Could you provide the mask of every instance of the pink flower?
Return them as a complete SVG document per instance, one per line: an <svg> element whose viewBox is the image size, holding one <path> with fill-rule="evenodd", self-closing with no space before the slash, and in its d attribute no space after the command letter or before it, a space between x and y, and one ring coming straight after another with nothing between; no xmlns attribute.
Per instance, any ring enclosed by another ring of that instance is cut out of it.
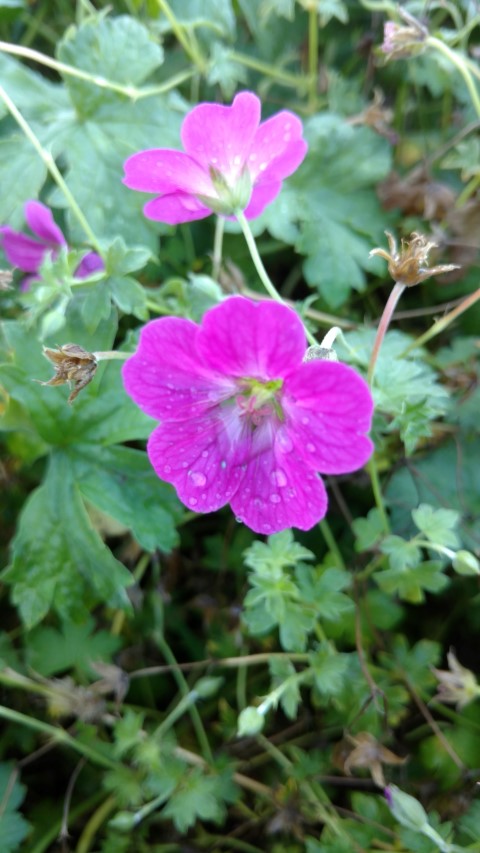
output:
<svg viewBox="0 0 480 853"><path fill-rule="evenodd" d="M126 161L124 183L132 189L160 194L145 205L144 212L147 217L174 225L207 217L213 212L229 216L241 209L249 219L259 216L267 204L274 200L280 191L283 180L296 170L305 157L307 146L302 137L302 125L297 116L288 111L281 111L260 125L261 104L258 97L250 92L242 92L236 96L231 106L223 106L213 103L204 103L194 108L183 121L181 136L185 152L168 149L151 149L134 154Z"/></svg>
<svg viewBox="0 0 480 853"><path fill-rule="evenodd" d="M62 248L67 246L66 240L61 230L55 223L50 209L38 201L31 200L25 203L25 218L28 226L38 239L26 235L13 229L9 226L0 226L0 246L3 250L8 261L11 265L31 274L23 279L22 289L27 289L33 281L39 280L38 272L45 258L49 252L55 260ZM104 264L102 258L94 252L88 252L75 270L75 277L80 278L85 278L100 270L104 270Z"/></svg>
<svg viewBox="0 0 480 853"><path fill-rule="evenodd" d="M350 366L328 361L302 362L306 349L304 329L298 316L288 306L268 301L257 303L234 295L206 312L200 326L189 320L172 317L153 320L142 329L138 350L123 366L123 378L126 391L143 411L161 422L148 439L148 455L158 477L174 485L181 500L192 510L209 513L229 503L238 519L258 533L270 534L293 526L308 530L326 514L327 494L317 471L327 474L341 474L359 469L371 455L373 445L365 434L370 428L373 403L367 384Z"/></svg>

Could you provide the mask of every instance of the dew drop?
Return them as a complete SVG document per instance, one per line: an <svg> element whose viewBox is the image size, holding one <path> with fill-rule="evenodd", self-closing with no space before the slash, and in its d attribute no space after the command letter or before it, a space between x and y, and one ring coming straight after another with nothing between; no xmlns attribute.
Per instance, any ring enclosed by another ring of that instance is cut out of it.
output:
<svg viewBox="0 0 480 853"><path fill-rule="evenodd" d="M263 505L263 501L259 498L255 498L253 502L255 507L259 508L260 509Z"/></svg>
<svg viewBox="0 0 480 853"><path fill-rule="evenodd" d="M171 466L167 465L165 465L163 469L165 473L170 473L171 469Z"/></svg>
<svg viewBox="0 0 480 853"><path fill-rule="evenodd" d="M287 484L287 478L283 470L277 469L272 472L270 477L272 484L276 485L281 488Z"/></svg>
<svg viewBox="0 0 480 853"><path fill-rule="evenodd" d="M267 167L267 163L262 163L259 168L261 172L262 171L266 171L265 170Z"/></svg>
<svg viewBox="0 0 480 853"><path fill-rule="evenodd" d="M220 466L223 470L226 469L227 465L227 464L226 460L222 460L220 464Z"/></svg>
<svg viewBox="0 0 480 853"><path fill-rule="evenodd" d="M296 496L296 490L291 488L289 488L287 493L289 498L292 498Z"/></svg>
<svg viewBox="0 0 480 853"><path fill-rule="evenodd" d="M312 453L315 452L316 448L314 444L309 442L309 443L306 444L306 448L308 452Z"/></svg>
<svg viewBox="0 0 480 853"><path fill-rule="evenodd" d="M278 433L277 440L278 446L281 452L288 453L292 451L293 447L293 443L289 435L285 431L281 431Z"/></svg>
<svg viewBox="0 0 480 853"><path fill-rule="evenodd" d="M203 458L207 458L208 456L208 451L204 450L201 455Z"/></svg>
<svg viewBox="0 0 480 853"><path fill-rule="evenodd" d="M309 418L305 416L306 417L302 417L301 422L303 425L307 425L309 422Z"/></svg>
<svg viewBox="0 0 480 853"><path fill-rule="evenodd" d="M196 498L192 497L188 499L188 502L190 506L195 506L197 503L198 502Z"/></svg>
<svg viewBox="0 0 480 853"><path fill-rule="evenodd" d="M206 483L206 478L204 474L200 472L196 472L192 471L193 472L189 472L189 477L190 476L195 486L200 487L204 486Z"/></svg>
<svg viewBox="0 0 480 853"><path fill-rule="evenodd" d="M238 514L235 518L235 521L238 523L242 523L243 521L243 520Z"/></svg>
<svg viewBox="0 0 480 853"><path fill-rule="evenodd" d="M182 468L186 468L188 467L188 463L185 461L183 462L182 463Z"/></svg>
<svg viewBox="0 0 480 853"><path fill-rule="evenodd" d="M274 493L273 492L270 496L270 502L276 504L278 504L281 500L280 496L278 494Z"/></svg>
<svg viewBox="0 0 480 853"><path fill-rule="evenodd" d="M265 523L264 526L264 530L266 533L270 532L271 528L271 525L269 523Z"/></svg>

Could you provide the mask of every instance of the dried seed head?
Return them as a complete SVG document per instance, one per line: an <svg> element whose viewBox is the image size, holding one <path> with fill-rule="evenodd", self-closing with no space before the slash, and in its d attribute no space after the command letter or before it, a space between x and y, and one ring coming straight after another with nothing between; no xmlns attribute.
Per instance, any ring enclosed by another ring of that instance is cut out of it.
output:
<svg viewBox="0 0 480 853"><path fill-rule="evenodd" d="M79 393L94 377L97 367L97 360L93 354L74 343L69 343L55 349L43 348L43 354L51 361L55 368L55 374L49 381L38 384L54 386L69 383L73 388L67 402L72 403Z"/></svg>
<svg viewBox="0 0 480 853"><path fill-rule="evenodd" d="M374 738L374 736L367 732L361 732L354 736L347 735L347 739L353 748L344 763L344 771L350 776L352 768L366 768L369 770L373 780L378 787L385 788L385 782L382 765L401 765L405 763L408 758L401 758L385 747Z"/></svg>
<svg viewBox="0 0 480 853"><path fill-rule="evenodd" d="M461 709L476 698L480 697L480 687L473 672L461 665L458 661L452 649L451 650L447 654L448 670L440 670L433 668L433 672L438 680L438 692L436 698L443 703L456 705L458 709Z"/></svg>
<svg viewBox="0 0 480 853"><path fill-rule="evenodd" d="M405 24L398 24L392 21L386 22L384 26L384 40L381 46L381 50L386 54L388 59L396 59L407 58L417 55L423 51L425 42L428 36L428 29L419 21L403 9L399 9L400 16L404 19Z"/></svg>
<svg viewBox="0 0 480 853"><path fill-rule="evenodd" d="M381 248L372 249L370 256L379 256L387 260L389 272L395 282L401 283L409 287L419 284L431 276L442 274L460 268L456 265L441 265L428 268L428 253L438 245L432 241L428 241L426 237L416 232L412 232L410 240L401 239L401 249L397 250L397 242L391 233L385 231L389 245L389 252Z"/></svg>
<svg viewBox="0 0 480 853"><path fill-rule="evenodd" d="M10 288L13 276L11 271L2 269L0 272L0 291L10 290Z"/></svg>

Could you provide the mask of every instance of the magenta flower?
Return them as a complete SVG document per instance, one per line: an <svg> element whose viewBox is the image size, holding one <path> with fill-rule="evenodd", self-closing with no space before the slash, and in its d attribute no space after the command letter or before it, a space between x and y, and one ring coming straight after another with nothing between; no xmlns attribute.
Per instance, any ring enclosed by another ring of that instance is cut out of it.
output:
<svg viewBox="0 0 480 853"><path fill-rule="evenodd" d="M126 160L124 183L130 188L160 195L145 205L144 212L147 217L173 225L207 217L213 212L229 216L241 209L249 219L259 216L267 204L274 200L280 191L283 180L296 170L305 157L307 146L302 137L302 125L297 116L288 111L282 111L260 124L261 103L258 97L250 92L242 92L236 96L231 106L223 106L213 103L200 104L187 115L182 124L181 137L185 152L168 149L151 149L135 154Z"/></svg>
<svg viewBox="0 0 480 853"><path fill-rule="evenodd" d="M12 265L29 274L23 280L21 289L27 289L33 281L39 280L38 272L47 254L51 254L55 260L62 248L68 245L62 232L55 222L50 209L38 201L31 200L25 203L24 211L27 224L37 239L16 231L9 226L0 226L0 246L3 250L8 261ZM88 252L77 267L74 274L78 278L85 278L96 272L104 269L103 259L95 252Z"/></svg>
<svg viewBox="0 0 480 853"><path fill-rule="evenodd" d="M209 513L229 503L238 519L258 533L270 534L293 526L308 530L326 514L327 502L325 487L317 473L340 474L356 470L370 458L373 445L365 434L370 428L373 402L366 382L349 366L329 361L302 362L306 349L304 329L298 316L288 306L268 301L257 303L236 295L207 311L200 326L189 320L172 317L153 320L142 329L138 350L123 366L123 378L126 391L143 411L161 422L151 435L146 449L158 477L174 485L181 500L192 510Z"/></svg>

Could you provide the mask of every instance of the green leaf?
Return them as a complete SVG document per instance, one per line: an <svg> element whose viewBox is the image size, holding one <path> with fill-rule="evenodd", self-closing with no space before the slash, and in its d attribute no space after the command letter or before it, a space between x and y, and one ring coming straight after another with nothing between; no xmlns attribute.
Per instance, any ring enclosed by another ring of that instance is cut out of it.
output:
<svg viewBox="0 0 480 853"><path fill-rule="evenodd" d="M297 561L314 558L313 553L294 541L292 530L286 530L268 537L267 543L256 541L244 553L245 564L259 574L280 575L284 568L296 566Z"/></svg>
<svg viewBox="0 0 480 853"><path fill-rule="evenodd" d="M98 661L111 662L113 654L117 651L120 645L120 640L107 631L101 630L94 632L95 624L92 617L87 616L86 621L80 624L72 623L65 623L60 630L50 627L37 627L28 635L27 656L28 665L34 670L46 678L75 667L84 672L89 672L89 664Z"/></svg>
<svg viewBox="0 0 480 853"><path fill-rule="evenodd" d="M317 618L333 622L341 620L343 615L353 610L355 605L349 596L342 591L351 585L351 577L348 572L337 568L325 568L321 567L316 569L300 564L295 571L299 589L304 602L314 610Z"/></svg>
<svg viewBox="0 0 480 853"><path fill-rule="evenodd" d="M0 169L2 176L2 191L0 195L0 221L3 225L9 222L20 229L25 228L24 213L24 203L27 198L37 198L47 175L46 167L43 162L36 154L30 142L22 135L14 135L0 140ZM0 55L0 70L2 57Z"/></svg>
<svg viewBox="0 0 480 853"><path fill-rule="evenodd" d="M221 824L225 818L226 814L225 803L235 801L237 794L235 788L225 774L218 776L206 775L202 769L195 768L185 775L180 785L171 797L162 814L172 819L176 828L180 833L184 833L199 819Z"/></svg>
<svg viewBox="0 0 480 853"><path fill-rule="evenodd" d="M385 554L389 556L389 562L392 569L399 572L418 566L421 560L421 550L415 541L407 541L401 537L396 535L390 535L385 538L381 545L381 551Z"/></svg>
<svg viewBox="0 0 480 853"><path fill-rule="evenodd" d="M162 482L154 472L146 454L141 451L123 447L103 448L87 445L69 454L78 488L83 497L99 509L130 529L142 548L148 551L159 549L168 553L178 542L178 535L174 524L181 517L182 509L171 486Z"/></svg>
<svg viewBox="0 0 480 853"><path fill-rule="evenodd" d="M384 534L384 524L382 519L382 515L377 508L373 508L368 514L366 518L360 518L356 519L351 523L356 537L355 544L355 550L359 553L372 549L381 539Z"/></svg>
<svg viewBox="0 0 480 853"><path fill-rule="evenodd" d="M29 833L31 827L23 817L18 810L25 797L25 787L16 780L11 784L15 766L5 763L0 763L0 802L2 806L0 813L0 836L2 844L2 853L13 853L20 849L20 845Z"/></svg>
<svg viewBox="0 0 480 853"><path fill-rule="evenodd" d="M425 599L424 591L433 593L440 592L450 583L449 578L444 574L445 566L444 562L432 560L420 563L410 568L392 568L376 573L374 577L380 588L389 595L396 594L401 598L414 604L422 603Z"/></svg>
<svg viewBox="0 0 480 853"><path fill-rule="evenodd" d="M70 27L58 47L58 60L81 69L97 77L102 77L109 81L135 87L144 82L163 62L163 50L151 37L146 27L130 16L107 17L100 16L88 18L80 27ZM65 84L79 115L85 118L101 107L109 100L119 99L117 94L94 83L65 74Z"/></svg>
<svg viewBox="0 0 480 853"><path fill-rule="evenodd" d="M271 688L272 691L285 683L285 689L282 690L280 697L280 705L285 714L289 719L294 720L297 715L298 707L301 701L301 696L298 679L292 677L296 675L295 667L288 659L276 658L272 658L269 662L269 670L272 681Z"/></svg>
<svg viewBox="0 0 480 853"><path fill-rule="evenodd" d="M147 307L147 294L143 287L133 278L129 276L121 277L111 277L106 280L105 284L108 288L114 302L123 313L128 315L130 314L135 316L139 319L145 321L149 319L149 315Z"/></svg>
<svg viewBox="0 0 480 853"><path fill-rule="evenodd" d="M45 482L29 498L20 517L18 530L12 544L12 564L3 572L2 579L12 587L12 601L19 609L22 620L29 629L37 624L52 607L65 621L83 620L87 611L101 602L107 602L117 607L128 607L128 599L124 590L132 581L132 577L125 567L115 559L91 525L78 492L67 456L59 452L52 458Z"/></svg>
<svg viewBox="0 0 480 853"><path fill-rule="evenodd" d="M420 504L417 509L412 510L412 517L415 524L425 535L432 543L452 548L458 548L460 544L458 536L453 529L457 526L459 518L459 513L453 510L443 509L436 509L428 504Z"/></svg>
<svg viewBox="0 0 480 853"><path fill-rule="evenodd" d="M435 683L435 678L432 672L432 668L439 665L441 653L441 647L439 643L424 639L409 647L406 637L400 635L394 638L390 652L379 652L379 659L386 668L392 670L399 678L406 678L422 696L427 688Z"/></svg>
<svg viewBox="0 0 480 853"><path fill-rule="evenodd" d="M236 27L236 20L231 0L225 0L220 4L215 0L170 0L169 4L173 14L177 21L188 29L192 28L205 41L219 36L234 38Z"/></svg>
<svg viewBox="0 0 480 853"><path fill-rule="evenodd" d="M334 646L329 643L325 642L320 644L317 650L309 655L310 664L313 670L314 682L317 689L322 695L333 696L340 692L344 684L349 664L349 655L337 652Z"/></svg>

